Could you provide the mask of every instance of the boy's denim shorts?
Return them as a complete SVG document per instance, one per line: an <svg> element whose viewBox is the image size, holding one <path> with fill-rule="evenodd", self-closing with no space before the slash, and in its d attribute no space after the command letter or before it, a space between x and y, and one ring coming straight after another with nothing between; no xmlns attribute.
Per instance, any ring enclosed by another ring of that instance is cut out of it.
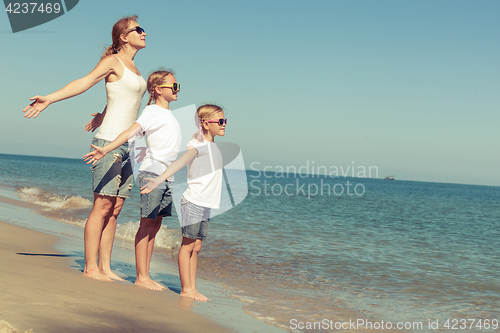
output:
<svg viewBox="0 0 500 333"><path fill-rule="evenodd" d="M187 200L183 197L181 200L181 205L182 223L181 227L182 231L182 236L187 238L204 240L207 237L210 217L210 213L211 209L206 207L202 207L195 204Z"/></svg>
<svg viewBox="0 0 500 333"><path fill-rule="evenodd" d="M141 218L155 219L159 216L171 216L172 206L172 182L165 181L148 194L140 194L141 202ZM140 187L144 186L149 182L143 178L155 178L159 176L155 173L144 171L140 171L138 175L138 179Z"/></svg>
<svg viewBox="0 0 500 333"><path fill-rule="evenodd" d="M130 198L130 194L133 184L133 173L132 164L129 157L128 141L119 147L105 155L102 159L98 160L91 168L93 175L93 192L97 194L115 197ZM103 139L93 138L92 144L99 147L103 147L112 142ZM91 147L90 152L94 151L95 149Z"/></svg>

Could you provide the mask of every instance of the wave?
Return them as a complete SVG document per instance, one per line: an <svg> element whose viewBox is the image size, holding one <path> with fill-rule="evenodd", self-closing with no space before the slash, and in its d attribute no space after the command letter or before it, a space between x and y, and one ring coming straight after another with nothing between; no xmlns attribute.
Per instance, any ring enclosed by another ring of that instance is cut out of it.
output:
<svg viewBox="0 0 500 333"><path fill-rule="evenodd" d="M173 250L180 248L181 243L182 239L181 231L177 229L169 229L165 226L162 226L158 232L155 238L155 246L168 249ZM135 241L135 236L139 227L140 222L127 222L129 223L121 224L117 225L115 237L127 240Z"/></svg>
<svg viewBox="0 0 500 333"><path fill-rule="evenodd" d="M61 210L80 209L87 208L93 205L91 201L80 196L68 196L60 195L44 191L38 188L34 187L18 187L16 193L20 198L21 200L39 205L45 207L43 210Z"/></svg>
<svg viewBox="0 0 500 333"><path fill-rule="evenodd" d="M74 215L76 211L91 207L93 204L91 201L80 196L66 196L44 191L36 187L18 187L15 192L23 201L36 204L44 207L36 212L41 215L60 222L85 227L86 219ZM179 229L169 229L163 225L158 232L155 239L155 246L171 250L179 249L183 238ZM118 224L115 237L134 242L135 238L140 222L129 222L122 224Z"/></svg>

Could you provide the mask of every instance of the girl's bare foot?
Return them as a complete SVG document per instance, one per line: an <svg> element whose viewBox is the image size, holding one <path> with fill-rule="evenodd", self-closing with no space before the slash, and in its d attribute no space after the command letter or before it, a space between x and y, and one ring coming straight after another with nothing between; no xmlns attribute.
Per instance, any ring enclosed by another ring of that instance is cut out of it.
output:
<svg viewBox="0 0 500 333"><path fill-rule="evenodd" d="M135 285L140 287L147 288L153 290L161 291L161 290L165 289L165 288L149 278L141 280L137 279L136 280L134 284Z"/></svg>
<svg viewBox="0 0 500 333"><path fill-rule="evenodd" d="M210 301L210 299L205 296L197 291L196 292L201 299L201 300L206 301Z"/></svg>
<svg viewBox="0 0 500 333"><path fill-rule="evenodd" d="M113 280L108 277L108 276L99 270L95 270L89 269L83 272L83 276L84 276L98 280L108 282Z"/></svg>
<svg viewBox="0 0 500 333"><path fill-rule="evenodd" d="M189 291L181 291L180 295L186 297L191 298L195 300L202 301L208 301L209 299L203 295L196 291L192 290L187 290Z"/></svg>
<svg viewBox="0 0 500 333"><path fill-rule="evenodd" d="M162 289L160 290L162 290L167 288L161 284L160 283L153 280L152 281Z"/></svg>

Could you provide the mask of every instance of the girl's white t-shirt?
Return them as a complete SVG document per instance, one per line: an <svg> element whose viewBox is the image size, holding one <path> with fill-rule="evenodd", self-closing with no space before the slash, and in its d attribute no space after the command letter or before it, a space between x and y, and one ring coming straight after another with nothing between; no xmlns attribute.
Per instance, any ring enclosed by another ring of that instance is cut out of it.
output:
<svg viewBox="0 0 500 333"><path fill-rule="evenodd" d="M141 171L147 171L155 173L159 175L163 173L172 162L176 160L179 152L182 138L179 123L173 115L171 111L156 105L149 105L143 111L137 122L141 127L146 136L147 146L146 156L143 161L139 169ZM172 176L169 180L173 180Z"/></svg>
<svg viewBox="0 0 500 333"><path fill-rule="evenodd" d="M206 141L200 142L198 140L192 139L187 145L194 147L198 152L193 160L188 164L187 177L188 188L183 195L185 199L199 206L210 208L218 209L220 205L223 170L222 154L215 143Z"/></svg>

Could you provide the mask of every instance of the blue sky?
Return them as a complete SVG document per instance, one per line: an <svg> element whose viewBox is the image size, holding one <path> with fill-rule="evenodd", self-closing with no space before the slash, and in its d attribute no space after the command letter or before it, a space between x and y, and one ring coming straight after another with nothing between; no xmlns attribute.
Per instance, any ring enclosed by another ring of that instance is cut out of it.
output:
<svg viewBox="0 0 500 333"><path fill-rule="evenodd" d="M122 16L137 14L141 25L147 32L147 47L137 54L135 61L144 78L160 66L174 69L183 88L173 109L193 104L218 103L224 107L229 121L224 140L240 144L247 167L254 162L273 168L309 165L344 168L349 166L378 167L380 177L395 175L397 179L475 184L500 186L499 130L500 46L500 1L311 1L188 1L150 0L146 2L109 0L104 1L84 0L68 13L52 21L24 32L12 34L6 13L0 15L0 28L2 71L0 86L2 93L0 135L2 153L78 158L87 152L93 134L82 131L91 113L102 110L106 102L104 84L100 83L82 95L52 105L36 119L24 119L22 110L36 94L45 95L86 74L96 65L104 49L99 46L111 44L111 26Z"/></svg>

